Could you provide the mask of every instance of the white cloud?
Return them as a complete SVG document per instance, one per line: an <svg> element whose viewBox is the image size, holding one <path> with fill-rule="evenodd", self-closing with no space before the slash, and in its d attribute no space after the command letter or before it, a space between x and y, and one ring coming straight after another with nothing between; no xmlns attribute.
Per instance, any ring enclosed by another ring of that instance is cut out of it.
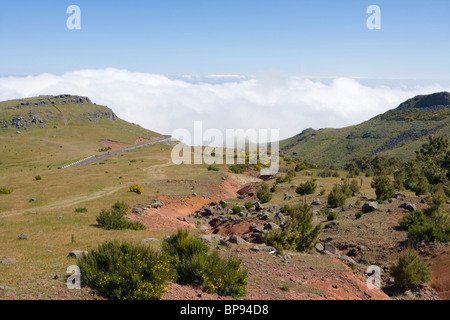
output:
<svg viewBox="0 0 450 320"><path fill-rule="evenodd" d="M224 82L190 82L188 77L176 79L161 75L138 73L109 68L98 70L80 70L59 75L45 74L23 77L8 77L0 78L0 100L4 100L43 95L72 94L90 97L93 102L110 107L119 117L160 133L171 134L175 129L185 128L191 131L195 120L203 120L203 129L214 128L222 130L243 128L280 129L280 138L288 138L307 128L342 127L359 123L388 110L396 107L405 100L419 94L426 94L450 89L437 84L422 86L405 86L399 85L395 87L364 85L359 81L349 78L336 78L329 81L316 80L298 77L286 77L270 75L248 78L239 76L230 81L230 77L225 77Z"/></svg>

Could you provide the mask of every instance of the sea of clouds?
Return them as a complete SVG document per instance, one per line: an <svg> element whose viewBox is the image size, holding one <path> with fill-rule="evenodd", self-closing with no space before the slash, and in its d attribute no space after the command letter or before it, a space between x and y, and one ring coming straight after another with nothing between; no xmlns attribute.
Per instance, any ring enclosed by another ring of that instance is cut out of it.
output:
<svg viewBox="0 0 450 320"><path fill-rule="evenodd" d="M343 127L360 123L378 114L397 107L402 102L416 95L444 91L449 91L450 87L435 83L423 85L404 85L400 82L396 85L386 84L381 81L369 84L355 78L335 78L323 80L319 79L271 74L250 77L227 75L214 75L207 77L198 77L188 76L174 77L109 68L93 70L81 70L65 73L61 75L47 74L0 77L0 101L43 95L69 94L87 96L95 103L108 106L121 118L160 133L171 134L175 129L185 128L192 132L194 121L202 121L204 130L214 128L224 131L228 129L279 129L281 139L293 136L308 128Z"/></svg>

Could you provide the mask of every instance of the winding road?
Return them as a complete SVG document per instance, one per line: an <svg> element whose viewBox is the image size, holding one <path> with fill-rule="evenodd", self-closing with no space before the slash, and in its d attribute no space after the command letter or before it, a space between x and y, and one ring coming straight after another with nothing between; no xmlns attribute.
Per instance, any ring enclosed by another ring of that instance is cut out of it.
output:
<svg viewBox="0 0 450 320"><path fill-rule="evenodd" d="M61 169L65 169L67 168L84 166L92 164L104 159L114 154L123 152L143 147L167 141L173 138L169 135L165 135L161 138L156 140L143 143L124 148L116 150L111 151L107 153L99 155L91 156L87 158L65 166Z"/></svg>

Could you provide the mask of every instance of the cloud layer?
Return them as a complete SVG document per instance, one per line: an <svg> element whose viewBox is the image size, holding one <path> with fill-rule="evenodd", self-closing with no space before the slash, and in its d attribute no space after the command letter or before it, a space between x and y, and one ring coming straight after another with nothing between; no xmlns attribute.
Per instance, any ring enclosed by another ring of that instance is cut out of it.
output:
<svg viewBox="0 0 450 320"><path fill-rule="evenodd" d="M0 101L5 100L44 95L70 94L88 96L95 103L108 106L121 118L157 132L168 134L179 128L185 128L192 132L194 121L203 121L203 129L216 128L224 132L228 129L279 129L281 138L288 138L307 128L342 127L359 123L388 110L396 107L405 100L419 94L426 94L450 89L437 84L409 87L369 86L350 78L337 78L327 81L316 80L298 77L285 77L277 75L266 75L252 78L237 76L215 75L210 77L212 81L190 81L188 76L176 79L161 75L130 72L126 70L108 68L97 70L80 70L59 75L47 74L23 77L8 77L0 78Z"/></svg>

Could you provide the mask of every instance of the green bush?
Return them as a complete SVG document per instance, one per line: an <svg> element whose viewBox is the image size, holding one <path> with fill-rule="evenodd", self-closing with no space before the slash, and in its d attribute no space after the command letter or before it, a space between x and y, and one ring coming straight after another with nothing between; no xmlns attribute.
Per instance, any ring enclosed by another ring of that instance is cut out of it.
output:
<svg viewBox="0 0 450 320"><path fill-rule="evenodd" d="M219 171L219 168L215 167L214 167L211 165L208 166L208 171Z"/></svg>
<svg viewBox="0 0 450 320"><path fill-rule="evenodd" d="M13 189L11 188L4 187L0 187L0 194L4 194L7 195L12 193L13 191Z"/></svg>
<svg viewBox="0 0 450 320"><path fill-rule="evenodd" d="M261 203L265 203L269 202L272 198L272 194L271 193L269 190L268 186L265 182L261 185L261 189L257 192L257 197Z"/></svg>
<svg viewBox="0 0 450 320"><path fill-rule="evenodd" d="M244 207L248 210L252 208L253 207L253 203L251 202L245 202L244 205Z"/></svg>
<svg viewBox="0 0 450 320"><path fill-rule="evenodd" d="M337 216L335 212L328 212L327 215L327 219L328 221L332 221L337 219Z"/></svg>
<svg viewBox="0 0 450 320"><path fill-rule="evenodd" d="M389 178L385 176L380 176L374 178L371 184L371 187L375 189L377 200L387 200L391 198L395 195L395 189L393 184Z"/></svg>
<svg viewBox="0 0 450 320"><path fill-rule="evenodd" d="M89 254L76 261L81 271L82 277L82 284L98 290L101 294L111 299L130 300L148 300L159 299L163 293L167 291L166 284L175 277L175 269L173 265L174 260L170 260L159 254L148 247L131 244L126 242L122 243L114 242L107 242L99 246L97 250L91 250Z"/></svg>
<svg viewBox="0 0 450 320"><path fill-rule="evenodd" d="M312 180L299 185L296 190L296 193L300 195L314 194L316 190L317 186L317 184Z"/></svg>
<svg viewBox="0 0 450 320"><path fill-rule="evenodd" d="M233 258L227 259L220 258L217 251L208 254L209 247L201 240L193 237L185 230L179 230L164 242L162 246L162 253L177 261L176 268L178 282L200 285L210 292L217 293L221 295L230 296L237 298L246 295L247 275L247 271L241 269L241 262Z"/></svg>
<svg viewBox="0 0 450 320"><path fill-rule="evenodd" d="M79 213L86 213L88 212L87 208L81 207L80 208L76 208L75 207L74 212Z"/></svg>
<svg viewBox="0 0 450 320"><path fill-rule="evenodd" d="M241 207L237 206L234 206L232 209L232 210L234 214L238 214L241 213L242 210Z"/></svg>
<svg viewBox="0 0 450 320"><path fill-rule="evenodd" d="M43 180L41 179L43 178L39 175L38 175L33 178L37 181Z"/></svg>
<svg viewBox="0 0 450 320"><path fill-rule="evenodd" d="M287 250L296 250L302 252L311 250L317 242L317 239L320 234L321 228L321 224L314 225L314 216L309 206L305 204L304 206L297 208L291 212L291 218L287 220L285 229L270 230L263 235L263 242L268 245L275 247L278 251Z"/></svg>
<svg viewBox="0 0 450 320"><path fill-rule="evenodd" d="M141 195L144 191L143 187L137 184L134 184L130 186L130 189L129 187L130 192L134 192L140 195L140 193Z"/></svg>
<svg viewBox="0 0 450 320"><path fill-rule="evenodd" d="M430 271L426 264L421 260L416 252L412 249L408 249L403 255L398 258L398 263L390 268L390 274L394 279L395 285L398 289L403 290L411 289L429 281L430 281Z"/></svg>
<svg viewBox="0 0 450 320"><path fill-rule="evenodd" d="M349 186L352 193L352 194L356 194L355 195L359 193L360 189L360 188L359 184L357 180L352 180Z"/></svg>
<svg viewBox="0 0 450 320"><path fill-rule="evenodd" d="M450 226L448 222L446 223L440 220L440 223L436 223L430 216L425 215L422 211L417 210L412 212L406 213L403 218L399 220L399 224L403 229L408 231L408 239L416 243L422 241L431 242L436 240L440 242L445 242L450 241Z"/></svg>
<svg viewBox="0 0 450 320"><path fill-rule="evenodd" d="M359 211L355 213L355 217L356 219L360 219L363 215L363 212L361 211Z"/></svg>
<svg viewBox="0 0 450 320"><path fill-rule="evenodd" d="M110 210L102 209L101 213L95 218L99 226L107 230L122 230L126 229L139 230L144 230L145 226L139 222L134 222L128 221L125 217L128 211L128 207L125 203L121 202L116 202Z"/></svg>
<svg viewBox="0 0 450 320"><path fill-rule="evenodd" d="M330 193L328 197L328 205L333 208L336 208L345 205L347 199L351 197L351 192L350 187L346 184L342 185L335 185Z"/></svg>

